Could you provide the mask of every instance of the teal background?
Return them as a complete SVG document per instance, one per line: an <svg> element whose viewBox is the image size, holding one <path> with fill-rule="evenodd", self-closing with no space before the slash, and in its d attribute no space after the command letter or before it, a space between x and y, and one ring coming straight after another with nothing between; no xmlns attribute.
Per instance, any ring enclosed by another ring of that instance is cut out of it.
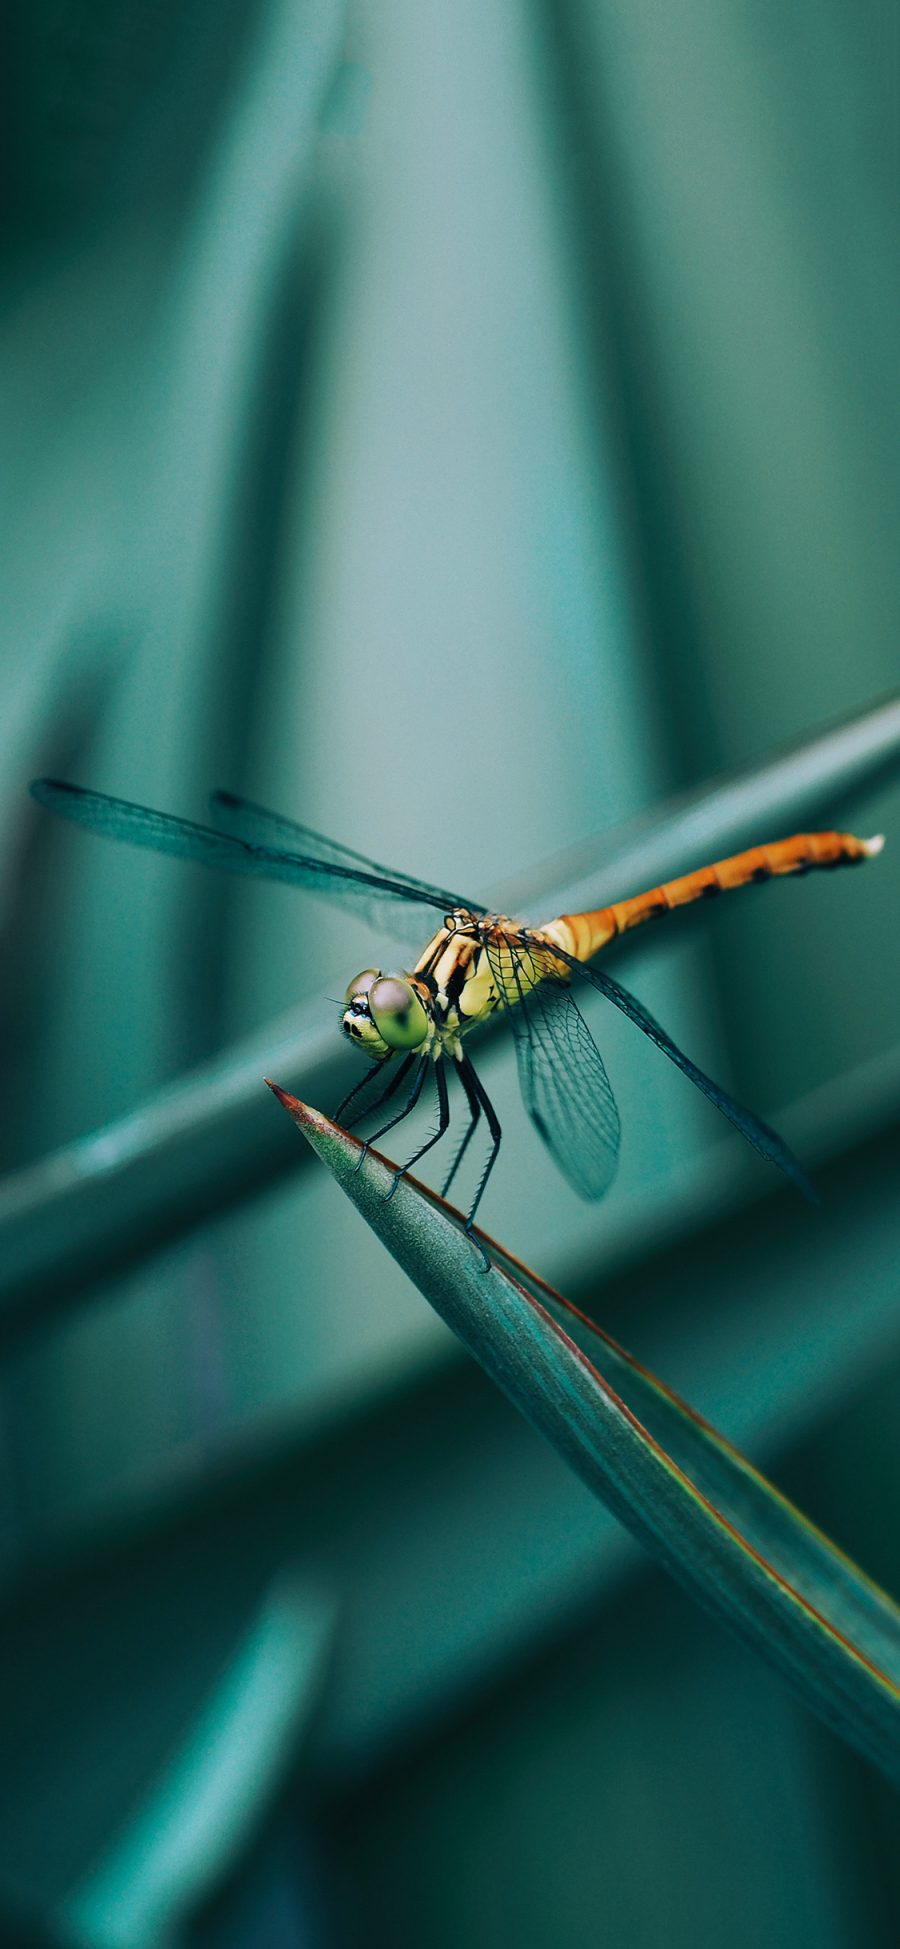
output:
<svg viewBox="0 0 900 1949"><path fill-rule="evenodd" d="M44 770L197 817L212 784L247 792L381 859L482 895L709 778L869 703L897 683L899 28L894 8L711 1L356 6L313 0L180 7L39 0L14 18L2 265L2 917L3 1167L11 1174L132 1112L138 1136L162 1088L251 1035L276 1048L302 1023L330 1023L349 974L392 948L325 903L100 845L39 815L24 788ZM10 1345L3 1378L0 1483L7 1726L0 1924L10 1942L417 1945L883 1945L898 1937L894 1798L646 1562L463 1357L318 1170L260 1182L249 1150L246 1193L93 1284L64 1270L49 1319ZM880 787L848 822L890 837L878 868L774 889L689 915L629 953L625 977L714 1075L829 1154L824 1222L792 1203L626 1024L590 1010L623 1109L623 1169L606 1207L583 1207L553 1171L518 1104L512 1051L498 1040L483 1062L507 1134L485 1221L711 1416L896 1593L898 1294L897 788Z"/></svg>

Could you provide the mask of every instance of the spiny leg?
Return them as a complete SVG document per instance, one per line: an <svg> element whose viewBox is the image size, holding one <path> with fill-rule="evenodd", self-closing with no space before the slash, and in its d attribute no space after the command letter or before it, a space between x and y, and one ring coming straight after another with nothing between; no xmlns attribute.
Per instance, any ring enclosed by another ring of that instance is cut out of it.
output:
<svg viewBox="0 0 900 1949"><path fill-rule="evenodd" d="M362 1114L371 1114L380 1108L394 1094L409 1071L415 1059L414 1051L403 1060L380 1095L376 1097L368 1108L358 1113L354 1121ZM340 1123L344 1121L345 1113L349 1106L360 1093L369 1086L373 1079L371 1068L350 1091L341 1102L334 1114L333 1121ZM352 1122L344 1124L346 1128L352 1128Z"/></svg>
<svg viewBox="0 0 900 1949"><path fill-rule="evenodd" d="M463 1136L442 1188L441 1196L446 1198L454 1178L462 1162L481 1115L481 1103L462 1067L458 1065L458 1073L467 1098L470 1112L470 1122Z"/></svg>
<svg viewBox="0 0 900 1949"><path fill-rule="evenodd" d="M464 1055L460 1062L460 1074L467 1079L485 1114L492 1141L492 1149L482 1173L464 1228L467 1235L472 1236L475 1216L499 1151L502 1133L500 1124L492 1104L469 1058ZM491 1270L491 1262L483 1246L480 1246L485 1271Z"/></svg>
<svg viewBox="0 0 900 1949"><path fill-rule="evenodd" d="M388 1199L392 1196L401 1178L433 1147L439 1142L448 1128L450 1116L448 1090L443 1058L439 1057L434 1065L439 1111L438 1127L427 1140L406 1162L403 1166L396 1169L393 1182L387 1194Z"/></svg>
<svg viewBox="0 0 900 1949"><path fill-rule="evenodd" d="M412 1085L404 1107L368 1138L362 1148L359 1161L355 1169L360 1169L372 1145L378 1141L407 1116L415 1108L422 1090L430 1059L423 1055L419 1059Z"/></svg>

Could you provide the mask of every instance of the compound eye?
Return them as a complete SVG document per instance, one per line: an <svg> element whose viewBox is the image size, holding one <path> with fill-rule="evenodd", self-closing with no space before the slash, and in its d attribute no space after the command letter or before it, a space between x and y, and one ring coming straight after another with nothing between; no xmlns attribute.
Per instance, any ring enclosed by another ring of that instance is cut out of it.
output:
<svg viewBox="0 0 900 1949"><path fill-rule="evenodd" d="M392 1049L409 1049L418 1047L426 1038L428 1030L427 1014L420 998L410 983L401 976L385 975L376 978L368 992L369 1011L384 1042Z"/></svg>
<svg viewBox="0 0 900 1949"><path fill-rule="evenodd" d="M344 1007L349 1006L356 998L363 998L367 996L372 986L380 977L380 971L373 969L366 969L357 974L348 985L344 998Z"/></svg>

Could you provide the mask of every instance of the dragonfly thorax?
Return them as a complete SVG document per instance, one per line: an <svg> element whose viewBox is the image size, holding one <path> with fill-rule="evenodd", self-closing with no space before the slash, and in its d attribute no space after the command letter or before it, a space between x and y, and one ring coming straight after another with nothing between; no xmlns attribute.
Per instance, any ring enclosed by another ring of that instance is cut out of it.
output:
<svg viewBox="0 0 900 1949"><path fill-rule="evenodd" d="M504 979L504 966L511 958L505 943L512 923L497 915L478 916L463 908L447 914L443 928L429 942L416 965L412 979L426 986L433 1023L434 1053L444 1052L461 1059L460 1037L520 994L521 989L511 993Z"/></svg>

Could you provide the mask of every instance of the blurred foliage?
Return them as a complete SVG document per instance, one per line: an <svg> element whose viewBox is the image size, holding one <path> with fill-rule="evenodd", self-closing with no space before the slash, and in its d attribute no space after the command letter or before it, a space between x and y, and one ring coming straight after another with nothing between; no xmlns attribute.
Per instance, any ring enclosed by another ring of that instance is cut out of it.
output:
<svg viewBox="0 0 900 1949"><path fill-rule="evenodd" d="M577 851L582 873L661 801L863 711L898 683L898 42L894 9L616 1L534 7L279 0L185 7L45 0L13 14L2 240L0 738L4 1167L59 1184L89 1138L93 1157L195 1116L199 1065L214 1136L222 1095L333 1028L332 997L374 953L365 927L314 902L102 848L39 820L26 781L47 771L197 816L211 784L245 791L408 870L478 889L540 883L540 862ZM520 1942L577 1949L598 1926L642 1949L743 1942L894 1945L900 1916L890 1793L745 1653L649 1574L621 1530L474 1372L319 1173L273 1176L277 1145L247 1124L247 1173L216 1211L198 1172L179 1224L92 1280L81 1234L55 1262L54 1320L12 1350L3 1387L3 1632L10 1686L0 1940L60 1943L178 1936L207 1946ZM798 1213L714 1142L713 1114L621 1023L592 1015L622 1106L626 1156L613 1200L588 1215L559 1184L519 1113L505 1038L485 1054L506 1135L490 1229L574 1294L783 1482L888 1587L899 1591L896 1449L899 859L891 843L876 871L760 892L687 917L634 953L628 981L703 1064L825 1159L826 1214ZM191 1842L201 1750L224 1796L240 1681L269 1645L283 1717L257 1768L253 1740L215 1849ZM898 794L873 769L864 825L897 831Z"/></svg>

